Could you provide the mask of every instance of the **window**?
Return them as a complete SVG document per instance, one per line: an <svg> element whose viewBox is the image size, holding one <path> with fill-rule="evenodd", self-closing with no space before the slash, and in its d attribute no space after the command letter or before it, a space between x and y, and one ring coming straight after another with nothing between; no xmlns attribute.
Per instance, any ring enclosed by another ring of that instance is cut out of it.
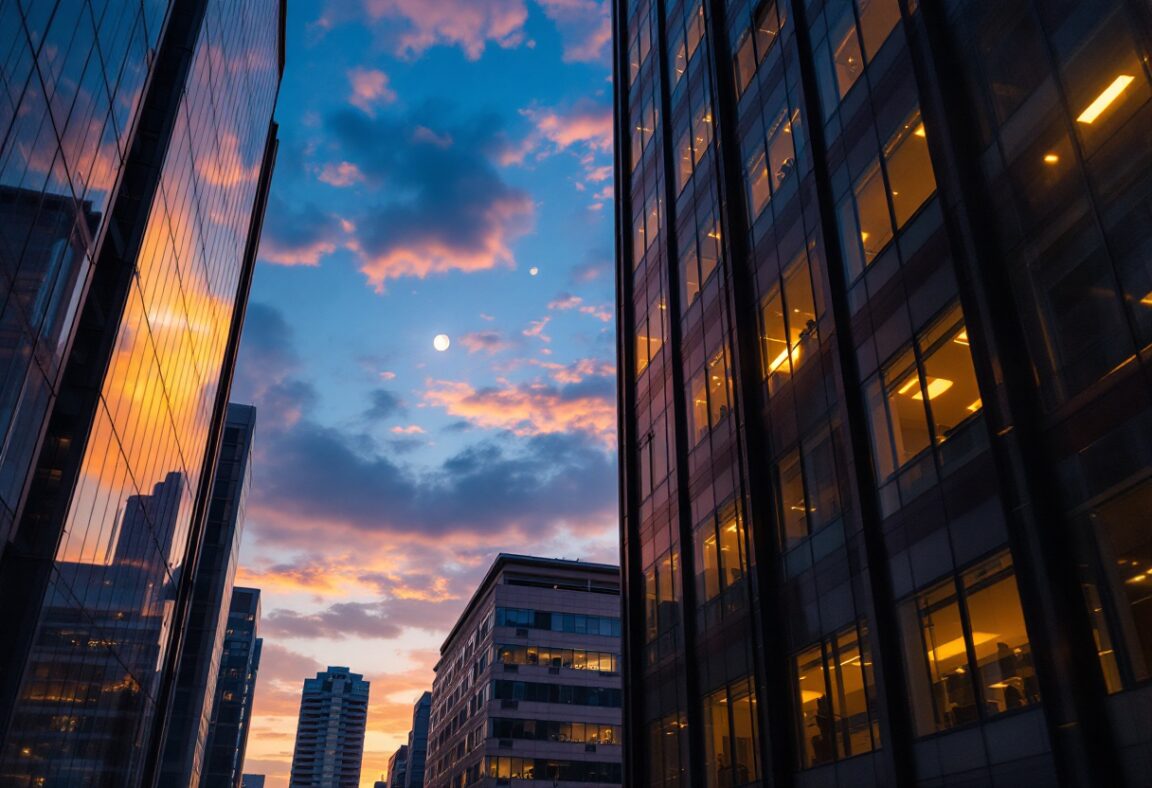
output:
<svg viewBox="0 0 1152 788"><path fill-rule="evenodd" d="M757 61L754 46L754 37L745 31L737 48L734 60L736 79L737 97L742 96L756 72Z"/></svg>
<svg viewBox="0 0 1152 788"><path fill-rule="evenodd" d="M885 147L885 157L896 226L901 227L936 190L933 168L928 149L925 129L917 109L901 126Z"/></svg>
<svg viewBox="0 0 1152 788"><path fill-rule="evenodd" d="M806 768L871 751L880 745L874 681L870 651L867 646L867 628L861 624L860 631L854 626L796 655L793 660L795 674L794 689L797 696L796 707L799 711L797 729L800 740L801 765Z"/></svg>
<svg viewBox="0 0 1152 788"><path fill-rule="evenodd" d="M769 382L769 391L774 392L800 365L807 356L814 353L817 345L816 312L807 254L802 252L785 269L782 279L783 299L780 284L773 286L762 302L760 311L761 331L762 372Z"/></svg>
<svg viewBox="0 0 1152 788"><path fill-rule="evenodd" d="M1010 556L1005 552L963 573L959 585L952 579L924 592L901 605L900 611L914 718L919 736L971 723L1040 701L1040 694Z"/></svg>
<svg viewBox="0 0 1152 788"><path fill-rule="evenodd" d="M865 386L871 420L875 464L879 477L885 479L933 444L942 444L958 433L968 420L982 410L982 403L970 351L970 342L959 304L946 311L934 325L918 336L913 346L906 349L884 367L880 381L874 381ZM923 361L917 363L917 348Z"/></svg>
<svg viewBox="0 0 1152 788"><path fill-rule="evenodd" d="M808 506L804 490L799 448L785 455L777 465L778 484L779 490L780 521L782 525L782 543L786 550L798 544L808 536L807 510Z"/></svg>
<svg viewBox="0 0 1152 788"><path fill-rule="evenodd" d="M749 155L745 172L745 179L748 190L750 219L754 221L764 209L773 193L778 193L796 168L796 154L792 130L800 123L799 110L791 110L786 102L781 102L779 108L768 116L766 147L762 150L759 141L759 131L757 131L754 149Z"/></svg>
<svg viewBox="0 0 1152 788"><path fill-rule="evenodd" d="M830 22L829 39L831 43L834 69L840 98L844 97L862 73L864 65L851 4L843 2L840 17Z"/></svg>
<svg viewBox="0 0 1152 788"><path fill-rule="evenodd" d="M927 143L927 133L916 107L883 146L883 167L879 158L866 168L853 184L852 199L847 199L838 206L840 233L846 259L847 277L852 282L887 246L895 234L937 190Z"/></svg>
<svg viewBox="0 0 1152 788"><path fill-rule="evenodd" d="M719 264L721 253L721 235L720 226L710 209L699 223L697 230L697 246L689 235L685 240L680 261L682 312L686 312L689 306L694 302L703 286Z"/></svg>
<svg viewBox="0 0 1152 788"><path fill-rule="evenodd" d="M755 713L756 695L749 679L733 683L705 697L705 731L706 785L710 788L732 788L749 784L760 778L756 757L757 723Z"/></svg>
<svg viewBox="0 0 1152 788"><path fill-rule="evenodd" d="M1097 612L1096 630L1101 663L1111 691L1121 689L1121 670L1126 685L1147 681L1152 672L1152 530L1148 526L1152 503L1152 480L1147 480L1096 507L1085 516L1085 524L1097 547L1096 580L1084 590L1089 594L1089 609Z"/></svg>
<svg viewBox="0 0 1152 788"><path fill-rule="evenodd" d="M861 35L863 39L865 54L870 59L875 57L876 53L900 20L900 10L897 0L857 0Z"/></svg>

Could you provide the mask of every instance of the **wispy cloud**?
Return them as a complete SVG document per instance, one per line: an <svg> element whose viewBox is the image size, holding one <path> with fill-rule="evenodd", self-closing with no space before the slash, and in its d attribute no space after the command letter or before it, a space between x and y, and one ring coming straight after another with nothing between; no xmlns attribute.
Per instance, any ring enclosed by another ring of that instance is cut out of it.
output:
<svg viewBox="0 0 1152 788"><path fill-rule="evenodd" d="M351 88L351 93L348 100L354 106L369 114L373 114L380 105L391 103L396 100L396 93L389 85L390 81L387 74L377 69L369 69L357 67L349 70L347 74Z"/></svg>

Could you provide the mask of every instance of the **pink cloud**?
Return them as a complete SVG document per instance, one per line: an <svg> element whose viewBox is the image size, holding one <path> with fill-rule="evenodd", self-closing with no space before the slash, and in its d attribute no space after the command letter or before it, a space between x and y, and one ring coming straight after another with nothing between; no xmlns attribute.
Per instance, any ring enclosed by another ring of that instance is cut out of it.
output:
<svg viewBox="0 0 1152 788"><path fill-rule="evenodd" d="M596 306L584 304L581 297L569 294L562 294L547 305L549 310L566 311L575 310L582 314L586 314L604 322L610 322L614 316L611 308L607 305Z"/></svg>
<svg viewBox="0 0 1152 788"><path fill-rule="evenodd" d="M416 58L434 45L459 46L470 60L478 60L490 42L504 48L516 47L524 41L523 28L527 18L527 8L522 0L366 0L364 7L373 22L387 21L397 32L390 37L394 53L404 58Z"/></svg>
<svg viewBox="0 0 1152 788"><path fill-rule="evenodd" d="M424 434L425 430L418 425L412 424L413 425L401 426L396 426L390 429L392 433L400 435L411 435Z"/></svg>
<svg viewBox="0 0 1152 788"><path fill-rule="evenodd" d="M545 317L539 320L531 321L528 327L521 332L523 336L530 337L534 337L539 339L545 343L551 343L551 337L543 332L550 320L550 317Z"/></svg>
<svg viewBox="0 0 1152 788"><path fill-rule="evenodd" d="M478 389L464 381L431 381L423 399L424 404L442 408L449 414L482 428L507 430L518 436L581 432L593 437L607 447L616 445L616 411L614 398L606 391L570 391L542 382L515 384L505 381L496 387Z"/></svg>
<svg viewBox="0 0 1152 788"><path fill-rule="evenodd" d="M335 187L344 187L365 181L365 177L356 165L346 161L338 164L326 164L321 170L318 176L319 180ZM353 228L349 222L345 229L350 232Z"/></svg>
<svg viewBox="0 0 1152 788"><path fill-rule="evenodd" d="M348 99L350 103L367 113L372 114L379 105L391 103L396 100L396 92L389 87L389 76L380 70L356 67L348 71L347 75L352 88L352 92Z"/></svg>
<svg viewBox="0 0 1152 788"><path fill-rule="evenodd" d="M538 132L546 139L555 145L558 150L563 151L577 144L583 144L595 151L605 152L611 150L613 142L613 121L611 107L586 105L577 107L567 112L551 109L530 108L522 111L534 124Z"/></svg>

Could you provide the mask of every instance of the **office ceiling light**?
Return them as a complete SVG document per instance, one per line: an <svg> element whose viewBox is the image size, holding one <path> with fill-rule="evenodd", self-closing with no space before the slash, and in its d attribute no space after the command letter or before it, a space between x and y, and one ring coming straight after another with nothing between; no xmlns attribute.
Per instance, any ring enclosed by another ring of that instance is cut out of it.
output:
<svg viewBox="0 0 1152 788"><path fill-rule="evenodd" d="M1044 156L1043 159L1044 162L1051 165L1058 163L1060 159L1058 155L1054 153L1049 153Z"/></svg>
<svg viewBox="0 0 1152 788"><path fill-rule="evenodd" d="M928 377L927 392L930 401L950 389L953 385L953 381L942 378L936 378ZM913 394L913 399L919 400L923 400L923 394L919 391Z"/></svg>
<svg viewBox="0 0 1152 788"><path fill-rule="evenodd" d="M1090 124L1094 122L1123 92L1136 79L1130 75L1120 75L1092 101L1086 109L1077 117L1077 121L1081 123Z"/></svg>

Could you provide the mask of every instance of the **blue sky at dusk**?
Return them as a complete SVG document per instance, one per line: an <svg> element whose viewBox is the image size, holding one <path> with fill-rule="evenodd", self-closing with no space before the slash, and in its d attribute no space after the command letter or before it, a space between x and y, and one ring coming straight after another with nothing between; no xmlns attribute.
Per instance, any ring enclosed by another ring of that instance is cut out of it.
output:
<svg viewBox="0 0 1152 788"><path fill-rule="evenodd" d="M289 3L287 63L279 106L280 152L232 399L258 405L256 460L238 583L262 587L265 646L246 772L268 772L271 785L286 785L302 678L329 664L347 665L373 682L362 784L371 785L408 729L412 701L431 684L438 646L495 554L500 550L617 561L609 8L602 0L294 0ZM431 343L440 332L453 344L442 354Z"/></svg>

